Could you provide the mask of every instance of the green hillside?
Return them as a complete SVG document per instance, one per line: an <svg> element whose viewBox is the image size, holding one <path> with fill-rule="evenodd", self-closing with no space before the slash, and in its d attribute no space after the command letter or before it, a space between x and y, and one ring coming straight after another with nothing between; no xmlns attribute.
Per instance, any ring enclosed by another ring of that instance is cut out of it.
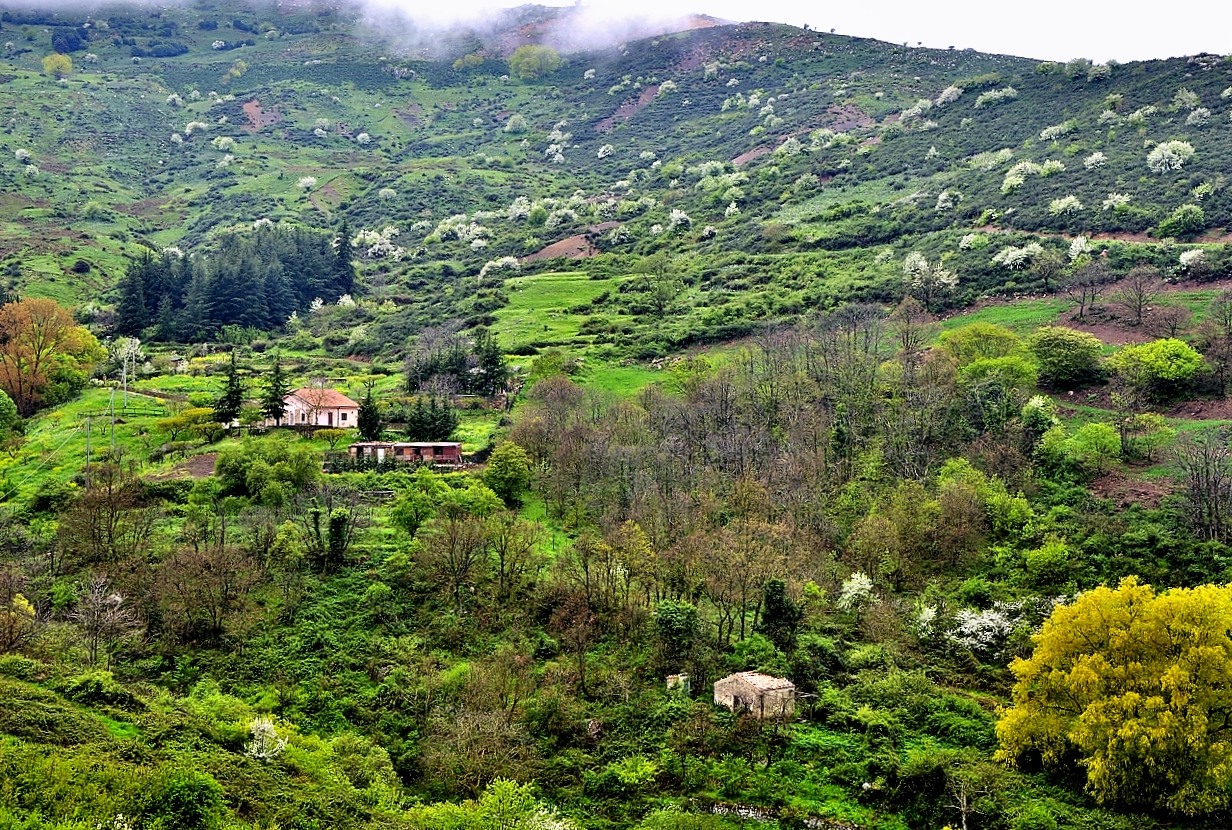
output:
<svg viewBox="0 0 1232 830"><path fill-rule="evenodd" d="M1232 190L1232 55L1101 65L917 48L780 25L689 18L672 27L626 22L574 49L585 10L527 6L449 30L347 4L191 2L42 9L0 6L0 830L1004 830L1214 828L1232 825L1232 588ZM357 440L460 444L465 463L428 466L348 456ZM291 390L333 390L355 402L346 419L285 425Z"/></svg>

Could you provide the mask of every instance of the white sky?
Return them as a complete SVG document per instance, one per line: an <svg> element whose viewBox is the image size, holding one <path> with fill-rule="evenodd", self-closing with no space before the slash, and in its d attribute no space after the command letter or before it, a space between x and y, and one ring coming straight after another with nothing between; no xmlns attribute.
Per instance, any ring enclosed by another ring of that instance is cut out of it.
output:
<svg viewBox="0 0 1232 830"><path fill-rule="evenodd" d="M1169 2L1138 0L1031 0L1014 3L967 0L845 0L841 2L809 2L805 0L585 0L585 5L612 17L637 14L659 16L669 13L699 12L733 20L769 20L851 35L899 43L923 41L924 46L943 49L952 46L993 53L1062 61L1081 56L1100 62L1113 59L1121 62L1207 53L1232 54L1232 0L1185 0ZM452 0L447 4L456 10L473 3L491 5L493 0ZM537 0L544 4L573 5L565 0ZM512 0L496 0L502 5L518 5Z"/></svg>

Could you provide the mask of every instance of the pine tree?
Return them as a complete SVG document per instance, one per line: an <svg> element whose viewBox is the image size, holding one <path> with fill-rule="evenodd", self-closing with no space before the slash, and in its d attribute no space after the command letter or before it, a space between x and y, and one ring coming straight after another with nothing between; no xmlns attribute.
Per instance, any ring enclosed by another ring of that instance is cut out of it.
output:
<svg viewBox="0 0 1232 830"><path fill-rule="evenodd" d="M379 440L382 428L379 410L373 395L370 384L366 390L365 396L359 407L357 425L359 434L362 439L368 441L374 441Z"/></svg>
<svg viewBox="0 0 1232 830"><path fill-rule="evenodd" d="M348 294L354 292L355 282L355 271L353 263L353 250L350 237L351 235L349 223L344 221L340 229L335 254L335 261L331 275L332 287L336 295Z"/></svg>
<svg viewBox="0 0 1232 830"><path fill-rule="evenodd" d="M214 404L214 420L223 424L228 424L237 419L243 407L245 400L245 389L244 384L238 373L235 350L232 350L230 363L223 391Z"/></svg>
<svg viewBox="0 0 1232 830"><path fill-rule="evenodd" d="M476 335L474 353L478 361L479 373L472 386L473 391L482 395L491 396L502 390L508 378L508 367L504 354L496 340L486 328L480 328Z"/></svg>
<svg viewBox="0 0 1232 830"><path fill-rule="evenodd" d="M118 285L119 299L117 306L116 332L121 335L138 335L149 324L141 263L136 263L128 268Z"/></svg>
<svg viewBox="0 0 1232 830"><path fill-rule="evenodd" d="M261 403L262 412L267 419L273 419L276 426L281 426L281 421L285 414L285 399L290 390L289 385L281 367L280 357L275 355L273 367L268 375L262 392Z"/></svg>

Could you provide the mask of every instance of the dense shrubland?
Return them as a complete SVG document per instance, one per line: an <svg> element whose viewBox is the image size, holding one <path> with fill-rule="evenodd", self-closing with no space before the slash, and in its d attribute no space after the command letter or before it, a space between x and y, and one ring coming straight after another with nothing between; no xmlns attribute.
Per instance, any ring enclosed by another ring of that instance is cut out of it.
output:
<svg viewBox="0 0 1232 830"><path fill-rule="evenodd" d="M1228 188L1228 61L1214 56L1131 65L1057 64L883 44L776 25L723 26L567 56L533 45L506 56L484 32L444 39L441 54L385 52L351 36L350 12L234 9L213 4L133 13L4 11L0 186L6 194L5 290L77 302L75 321L58 304L6 295L0 314L0 438L7 456L0 537L0 825L47 827L729 828L739 826L1131 828L1227 820L1222 680L1232 536L1232 457L1219 420L1232 362ZM227 436L270 415L291 378L364 389L366 436L472 440L454 402L496 407L474 448L487 467L459 473L389 468L324 475L321 456L348 434ZM709 705L713 680L749 668L791 677L802 694L791 721L758 722ZM132 372L166 407L116 418L114 389L88 383ZM985 310L975 322L935 319L994 294L1047 297ZM60 340L34 368L22 337L53 322ZM175 460L210 451L213 475L183 479ZM73 425L108 412L112 449ZM527 257L556 242L587 256L569 264ZM22 456L23 432L56 437L43 458ZM115 335L182 343L163 350ZM689 692L665 688L677 673L690 676ZM533 30L544 11L510 18Z"/></svg>

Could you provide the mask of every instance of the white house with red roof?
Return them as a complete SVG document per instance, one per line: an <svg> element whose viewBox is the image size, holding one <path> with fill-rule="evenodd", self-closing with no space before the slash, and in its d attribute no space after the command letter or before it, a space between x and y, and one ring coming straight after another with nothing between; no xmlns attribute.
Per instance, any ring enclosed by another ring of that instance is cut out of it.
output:
<svg viewBox="0 0 1232 830"><path fill-rule="evenodd" d="M284 416L281 423L286 426L310 426L332 428L352 428L357 427L359 404L345 395L330 389L305 387L293 391L284 398Z"/></svg>

